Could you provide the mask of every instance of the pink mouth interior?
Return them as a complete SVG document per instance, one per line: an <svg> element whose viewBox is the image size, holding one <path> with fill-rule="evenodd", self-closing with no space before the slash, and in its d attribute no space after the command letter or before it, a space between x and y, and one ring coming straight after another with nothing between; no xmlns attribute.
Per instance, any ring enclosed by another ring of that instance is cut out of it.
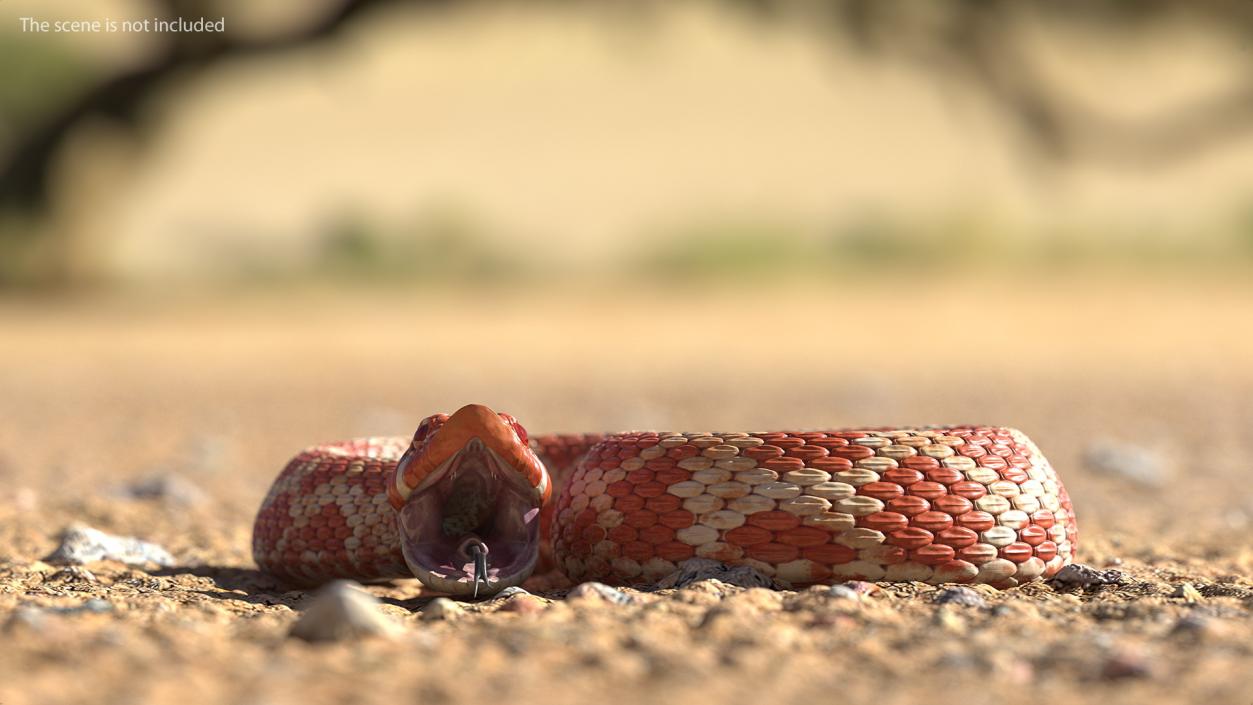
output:
<svg viewBox="0 0 1253 705"><path fill-rule="evenodd" d="M506 580L532 568L539 549L539 508L534 489L520 486L528 484L517 471L503 464L480 443L468 446L455 456L439 480L411 495L399 515L405 553L409 561L438 577L472 585L475 564L465 547L476 539L487 548L489 583ZM494 488L496 497L487 519L468 533L451 537L444 531L443 522L448 499L457 478L466 473L475 473Z"/></svg>

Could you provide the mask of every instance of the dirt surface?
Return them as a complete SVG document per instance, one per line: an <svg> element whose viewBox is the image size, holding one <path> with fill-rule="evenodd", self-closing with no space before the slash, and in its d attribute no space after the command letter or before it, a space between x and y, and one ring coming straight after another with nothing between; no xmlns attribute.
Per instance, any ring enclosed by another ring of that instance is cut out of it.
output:
<svg viewBox="0 0 1253 705"><path fill-rule="evenodd" d="M660 292L651 295L371 294L222 300L0 303L0 703L124 702L361 703L773 702L984 703L1253 703L1253 334L1253 289L1219 282L1121 284L1069 282L1041 288L902 290L886 287L705 296ZM248 552L252 516L269 483L291 453L312 442L362 434L407 434L422 416L474 400L510 412L535 432L661 427L697 430L947 422L1005 423L1027 430L1066 479L1080 520L1080 561L1121 573L1121 583L1084 588L1039 583L1004 591L978 588L961 604L939 604L944 589L917 584L851 585L849 590L769 591L708 582L635 596L624 604L558 592L472 604L445 620L423 612L432 599L415 581L368 587L402 629L398 636L318 645L289 638L288 630L315 598L257 573ZM109 560L70 568L44 561L73 522L159 543L175 557L174 565L129 567ZM1127 444L1148 449L1145 458L1120 457Z"/></svg>

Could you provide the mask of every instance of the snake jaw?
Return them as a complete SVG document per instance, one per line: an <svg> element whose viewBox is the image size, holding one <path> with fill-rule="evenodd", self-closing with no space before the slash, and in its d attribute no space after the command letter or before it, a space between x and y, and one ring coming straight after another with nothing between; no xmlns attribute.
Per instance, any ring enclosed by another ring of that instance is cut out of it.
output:
<svg viewBox="0 0 1253 705"><path fill-rule="evenodd" d="M404 557L411 571L429 588L459 596L474 597L493 594L527 579L538 560L540 537L540 508L550 493L547 472L510 421L484 407L471 404L431 429L425 421L412 447L397 466L390 499L397 510ZM467 546L477 546L480 550L467 552Z"/></svg>

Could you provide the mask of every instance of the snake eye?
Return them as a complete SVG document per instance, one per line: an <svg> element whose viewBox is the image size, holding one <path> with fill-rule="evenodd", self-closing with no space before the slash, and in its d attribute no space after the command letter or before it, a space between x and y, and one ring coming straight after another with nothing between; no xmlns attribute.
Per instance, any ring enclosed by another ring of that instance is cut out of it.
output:
<svg viewBox="0 0 1253 705"><path fill-rule="evenodd" d="M529 443L527 431L515 418L508 414L504 413L497 414L507 423L511 426L517 435L521 442L525 445Z"/></svg>
<svg viewBox="0 0 1253 705"><path fill-rule="evenodd" d="M412 445L415 449L420 447L428 438L448 417L444 414L436 414L425 418L421 421L413 437Z"/></svg>

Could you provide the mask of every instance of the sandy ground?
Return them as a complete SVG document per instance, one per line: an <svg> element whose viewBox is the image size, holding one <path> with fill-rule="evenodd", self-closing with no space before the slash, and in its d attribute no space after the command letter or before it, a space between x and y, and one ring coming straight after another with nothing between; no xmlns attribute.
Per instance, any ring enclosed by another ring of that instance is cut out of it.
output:
<svg viewBox="0 0 1253 705"><path fill-rule="evenodd" d="M32 703L614 702L954 702L1253 703L1253 401L1253 289L1221 278L1205 281L1007 283L980 289L852 284L839 289L774 291L490 293L462 296L429 292L90 301L0 301L0 704ZM1066 480L1079 512L1082 562L1125 572L1124 585L1068 589L1042 584L982 593L985 607L938 606L935 589L920 585L863 586L861 599L843 599L823 591L775 592L709 584L642 596L633 605L555 598L534 615L505 611L497 601L473 605L457 620L423 619L429 599L414 581L368 588L405 628L398 638L317 646L288 638L287 631L313 598L256 572L249 555L250 520L267 486L289 455L310 442L366 433L408 433L423 415L471 401L511 411L535 432L656 427L707 429L978 421L1019 426L1039 443ZM178 559L173 569L98 562L70 571L44 562L65 527L75 521L160 543ZM1082 459L1095 444L1143 443L1161 466L1147 476L1097 470ZM187 498L133 498L123 489L150 476L172 478L200 489Z"/></svg>

